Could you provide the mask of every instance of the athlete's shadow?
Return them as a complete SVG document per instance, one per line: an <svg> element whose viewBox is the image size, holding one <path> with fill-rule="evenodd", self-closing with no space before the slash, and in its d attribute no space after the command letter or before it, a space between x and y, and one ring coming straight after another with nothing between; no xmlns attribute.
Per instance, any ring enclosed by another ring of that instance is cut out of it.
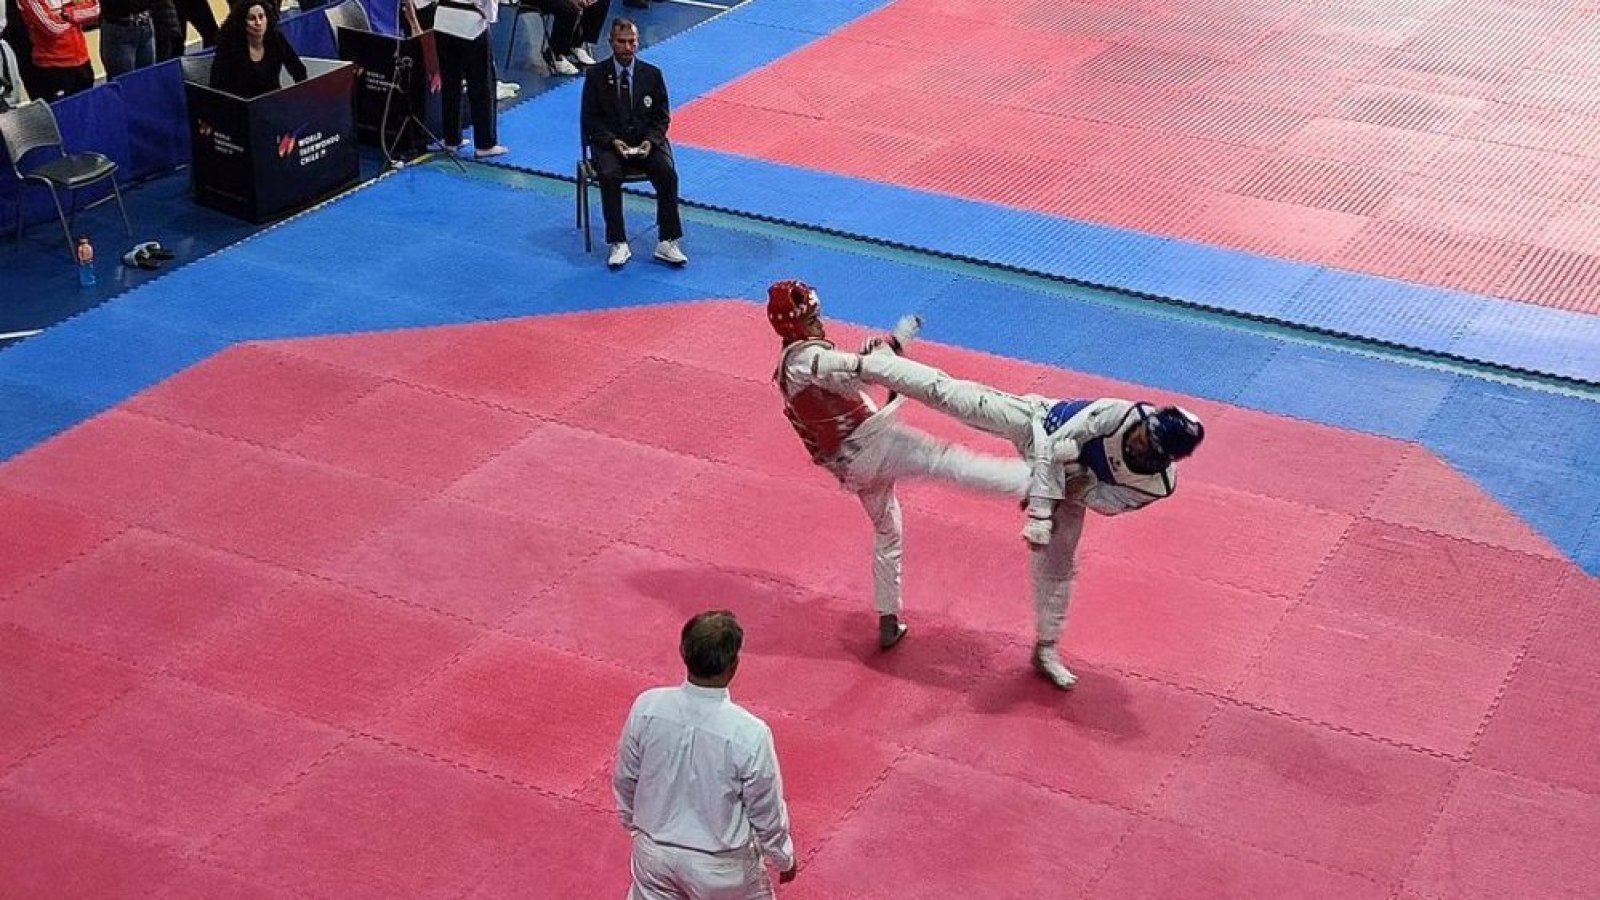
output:
<svg viewBox="0 0 1600 900"><path fill-rule="evenodd" d="M1092 733L1110 744L1142 738L1147 732L1139 701L1144 686L1123 674L1069 657L1066 662L1079 679L1072 691L1062 691L1033 671L1030 659L1031 645L1024 641L1011 644L1002 658L997 672L969 695L972 709L983 714L1003 717L1054 720L1075 731Z"/></svg>
<svg viewBox="0 0 1600 900"><path fill-rule="evenodd" d="M1080 665L1078 690L1063 693L1031 671L1028 644L1016 634L977 629L943 620L932 611L911 617L911 631L899 645L887 652L878 648L875 616L867 599L854 609L842 600L783 583L768 572L685 562L684 567L639 570L627 576L630 586L682 620L709 608L728 608L738 616L745 630L745 655L751 659L741 670L741 677L752 675L761 657L818 663L815 669L790 668L786 676L801 680L818 671L835 680L855 666L861 667L860 689L869 696L892 697L902 693L883 686L883 677L908 682L941 694L938 707L956 714L1055 718L1069 727L1092 729L1114 740L1133 739L1145 733L1120 674ZM1031 623L1019 620L1018 629L1030 629Z"/></svg>
<svg viewBox="0 0 1600 900"><path fill-rule="evenodd" d="M886 652L877 647L876 618L868 600L857 609L849 609L844 601L780 582L767 572L745 569L728 569L706 566L643 570L628 575L630 586L666 607L676 609L684 619L706 609L728 608L737 615L745 631L745 654L755 659L763 656L828 663L848 662L864 667L864 675L879 674L915 681L931 688L948 691L969 690L983 669L987 655L1005 641L1005 636L971 631L934 620L914 624L912 632L900 646Z"/></svg>

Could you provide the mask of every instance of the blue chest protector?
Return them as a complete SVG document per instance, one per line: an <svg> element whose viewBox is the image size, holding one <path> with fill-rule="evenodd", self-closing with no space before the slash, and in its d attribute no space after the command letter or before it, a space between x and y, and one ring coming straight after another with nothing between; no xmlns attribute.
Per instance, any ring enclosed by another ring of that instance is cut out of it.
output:
<svg viewBox="0 0 1600 900"><path fill-rule="evenodd" d="M1091 439L1080 448L1080 463L1087 466L1103 484L1116 484L1117 480L1107 460L1104 447L1105 437ZM1045 432L1052 434L1061 428L1073 417L1091 404L1091 400L1062 400L1052 406L1044 421ZM1122 432L1120 428L1114 436L1120 438Z"/></svg>

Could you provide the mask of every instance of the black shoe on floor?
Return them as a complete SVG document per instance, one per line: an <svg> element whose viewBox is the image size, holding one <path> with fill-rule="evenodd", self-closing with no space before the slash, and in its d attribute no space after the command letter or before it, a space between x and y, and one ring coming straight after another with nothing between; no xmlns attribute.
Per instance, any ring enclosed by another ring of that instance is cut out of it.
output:
<svg viewBox="0 0 1600 900"><path fill-rule="evenodd" d="M879 647L886 650L895 646L904 636L908 630L907 626L899 622L897 615L889 614L879 616Z"/></svg>

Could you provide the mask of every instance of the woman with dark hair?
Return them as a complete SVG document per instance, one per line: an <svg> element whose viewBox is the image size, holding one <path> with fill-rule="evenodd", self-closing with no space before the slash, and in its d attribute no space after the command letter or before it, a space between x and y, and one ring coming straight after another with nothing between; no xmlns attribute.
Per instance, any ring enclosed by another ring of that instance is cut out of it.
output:
<svg viewBox="0 0 1600 900"><path fill-rule="evenodd" d="M276 5L259 0L243 0L233 7L219 30L216 50L211 69L210 87L248 99L280 88L281 72L287 70L296 82L307 79L307 69L290 43L279 29Z"/></svg>

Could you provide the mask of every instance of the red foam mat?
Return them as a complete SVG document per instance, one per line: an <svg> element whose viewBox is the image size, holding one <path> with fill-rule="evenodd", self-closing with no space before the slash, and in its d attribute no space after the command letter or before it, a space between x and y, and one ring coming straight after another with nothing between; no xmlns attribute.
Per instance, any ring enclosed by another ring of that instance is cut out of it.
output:
<svg viewBox="0 0 1600 900"><path fill-rule="evenodd" d="M1578 4L1453 3L1267 4L1211 0L1082 3L1024 0L999 5L899 0L689 105L674 117L679 140L726 152L1260 253L1589 313L1600 312L1596 256L1572 251L1560 219L1593 222L1594 191L1600 190L1600 59L1591 40L1593 11ZM1506 197L1545 201L1508 220ZM1456 192L1448 205L1426 200Z"/></svg>
<svg viewBox="0 0 1600 900"><path fill-rule="evenodd" d="M773 724L805 870L785 897L1542 897L1594 883L1589 861L1600 775L1593 749L1597 584L1446 464L1408 445L936 345L921 354L959 374L1020 391L1178 400L1203 412L1212 435L1169 502L1119 519L1090 517L1064 652L1082 679L1074 694L1056 692L1026 666L1033 617L1016 504L932 485L905 485L907 640L889 654L877 649L866 516L787 432L766 374L774 347L756 304L716 303L244 347L219 356L0 467L0 510L33 524L0 537L0 886L26 897L475 898L618 896L626 889L628 841L611 812L609 777L619 727L639 690L681 678L675 639L685 617L710 606L734 609L748 631L734 696ZM606 347L611 368L574 361L571 380L523 374L529 343ZM907 409L910 423L991 453L1015 452L925 410ZM1256 463L1247 479L1225 458L1249 451ZM224 401L243 382L259 383L248 402Z"/></svg>

